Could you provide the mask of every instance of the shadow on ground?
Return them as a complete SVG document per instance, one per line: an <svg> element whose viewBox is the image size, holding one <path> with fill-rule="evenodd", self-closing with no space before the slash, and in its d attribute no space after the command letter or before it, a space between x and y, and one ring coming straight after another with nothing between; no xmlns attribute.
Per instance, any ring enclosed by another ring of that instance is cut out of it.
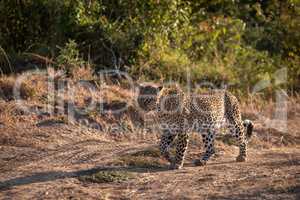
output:
<svg viewBox="0 0 300 200"><path fill-rule="evenodd" d="M90 175L98 172L105 171L125 171L129 172L146 173L165 171L169 170L170 169L166 166L167 167L153 168L145 168L123 167L99 167L93 168L86 170L81 170L68 172L60 171L51 171L38 173L28 176L20 177L0 182L0 191L2 191L10 189L11 187L25 185L36 183L40 183L44 182L53 181L60 179L73 178L77 178L81 176Z"/></svg>

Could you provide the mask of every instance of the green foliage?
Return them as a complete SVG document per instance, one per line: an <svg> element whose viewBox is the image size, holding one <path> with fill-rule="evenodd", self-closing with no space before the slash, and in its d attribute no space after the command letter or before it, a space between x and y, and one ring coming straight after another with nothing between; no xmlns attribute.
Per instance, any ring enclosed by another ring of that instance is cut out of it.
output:
<svg viewBox="0 0 300 200"><path fill-rule="evenodd" d="M63 48L59 47L59 54L57 57L57 64L60 69L64 69L67 73L70 73L73 68L82 66L86 63L84 61L80 56L77 43L75 41L71 40L69 40L69 41Z"/></svg>
<svg viewBox="0 0 300 200"><path fill-rule="evenodd" d="M119 165L123 166L139 168L153 168L153 169L157 168L161 168L165 167L165 163L160 157L160 152L158 148L150 148L143 150L127 154L123 155L114 162L115 165Z"/></svg>
<svg viewBox="0 0 300 200"><path fill-rule="evenodd" d="M175 80L183 83L187 82L187 71L193 85L203 81L208 81L218 86L225 84L230 85L235 89L246 91L250 90L259 80L272 79L277 70L284 67L288 69L287 87L292 90L299 90L300 71L299 67L300 61L300 6L299 1L293 0L284 1L276 0L261 1L187 0L150 0L146 1L116 0L24 0L16 1L2 0L0 4L0 45L10 56L17 52L31 52L57 58L58 65L68 70L74 66L82 66L82 60L87 58L96 65L96 69L119 69L128 71L136 78L148 80ZM275 81L271 81L271 90L276 88ZM56 47L67 44L62 48Z"/></svg>
<svg viewBox="0 0 300 200"><path fill-rule="evenodd" d="M119 182L123 182L133 178L133 176L131 173L123 171L119 171L108 170L104 171L101 171L94 173L90 175L79 176L78 180L85 182L98 183L102 183Z"/></svg>
<svg viewBox="0 0 300 200"><path fill-rule="evenodd" d="M139 168L151 168L153 169L157 168L161 168L165 167L165 163L161 160L156 158L151 157L137 156L124 156L114 163L114 164L123 166Z"/></svg>
<svg viewBox="0 0 300 200"><path fill-rule="evenodd" d="M157 148L152 147L148 148L144 150L138 151L131 154L129 155L133 156L138 157L138 156L151 157L157 158L161 156L160 150Z"/></svg>

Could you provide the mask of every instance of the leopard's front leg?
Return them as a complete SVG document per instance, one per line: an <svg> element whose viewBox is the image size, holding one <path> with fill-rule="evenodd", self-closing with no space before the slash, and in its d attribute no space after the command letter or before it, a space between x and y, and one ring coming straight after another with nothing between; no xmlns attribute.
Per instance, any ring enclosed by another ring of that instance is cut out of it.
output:
<svg viewBox="0 0 300 200"><path fill-rule="evenodd" d="M187 133L179 133L178 135L176 147L176 153L175 158L171 165L171 169L181 169L183 166L185 156L188 145L189 138L189 134Z"/></svg>
<svg viewBox="0 0 300 200"><path fill-rule="evenodd" d="M176 136L176 134L171 132L169 129L164 129L161 138L159 146L160 147L160 151L163 157L171 163L172 161L172 159L171 159L169 151L171 144L174 140Z"/></svg>
<svg viewBox="0 0 300 200"><path fill-rule="evenodd" d="M206 133L208 134L202 134L202 136L205 152L201 159L196 159L194 162L195 165L197 166L201 166L206 165L206 164L209 159L215 152L214 144L215 136L215 132L214 130L210 130Z"/></svg>
<svg viewBox="0 0 300 200"><path fill-rule="evenodd" d="M247 142L245 134L245 130L246 130L243 125L242 122L236 123L231 125L234 126L231 129L232 134L235 136L239 145L239 154L236 159L237 162L244 162L246 161L247 153Z"/></svg>

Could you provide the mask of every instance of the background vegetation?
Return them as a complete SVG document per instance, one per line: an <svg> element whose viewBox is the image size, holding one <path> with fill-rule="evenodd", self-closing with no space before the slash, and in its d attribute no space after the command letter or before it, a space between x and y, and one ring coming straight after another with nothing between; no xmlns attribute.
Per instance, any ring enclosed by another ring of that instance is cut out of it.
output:
<svg viewBox="0 0 300 200"><path fill-rule="evenodd" d="M37 66L41 67L40 57L45 63L68 69L87 65L92 66L95 70L106 69L118 69L126 71L132 74L134 78L146 80L176 80L184 83L186 79L186 71L190 72L192 82L209 81L219 86L226 84L240 91L251 91L254 84L262 80L270 81L271 85L266 89L271 92L278 86L275 79L277 69L288 68L288 79L286 85L290 92L300 91L300 2L296 0L226 0L140 0L136 1L128 0L1 0L0 5L0 56L1 72L6 73L14 72Z"/></svg>

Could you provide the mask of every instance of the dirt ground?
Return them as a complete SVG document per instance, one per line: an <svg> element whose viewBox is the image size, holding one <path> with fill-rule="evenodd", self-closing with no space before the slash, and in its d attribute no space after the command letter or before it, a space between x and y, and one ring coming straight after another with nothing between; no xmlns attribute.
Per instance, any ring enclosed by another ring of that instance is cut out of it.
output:
<svg viewBox="0 0 300 200"><path fill-rule="evenodd" d="M35 114L31 112L27 113L17 108L14 101L0 101L0 199L125 199L276 199L300 199L300 114L299 100L291 102L288 112L287 131L283 132L267 127L255 115L255 110L249 108L247 104L242 105L243 116L254 121L254 134L249 144L248 161L243 163L236 163L235 159L238 153L238 148L232 143L230 138L220 135L216 142L216 155L203 167L194 167L191 161L199 157L202 151L201 137L192 133L190 141L184 168L180 170L168 170L168 163L161 158L157 148L159 137L157 133L144 132L132 128L137 120L132 118L130 123L127 117L91 113L84 123L97 122L95 127L83 126L76 122L71 122L65 119L66 115L54 117L46 113ZM102 183L82 181L81 177L100 173L107 171L130 173L131 177L126 180ZM111 87L112 91L106 94L107 99L120 99L124 101L132 94L121 88ZM40 89L37 96L29 104L33 110L43 108L45 99L43 87L36 86L36 90ZM274 106L269 103L262 107L263 112L271 112ZM105 106L112 108L123 104L116 101ZM84 90L79 98L83 102L86 95ZM148 149L147 155L137 154ZM111 125L111 129L104 128Z"/></svg>
<svg viewBox="0 0 300 200"><path fill-rule="evenodd" d="M119 140L112 139L105 134L73 125L56 123L37 126L35 124L21 123L14 127L0 127L0 133L13 134L19 135L12 141L7 140L5 145L0 145L0 199L300 199L300 155L299 146L295 145L289 146L280 146L267 148L250 145L248 161L244 163L236 163L235 158L239 149L233 145L227 145L220 141L216 141L218 152L205 167L196 167L192 165L192 160L197 158L202 149L196 135L196 142L191 140L184 168L180 170L169 170L166 162L162 167L154 168L115 165L113 161L116 157L121 158L128 153L140 151L144 149L156 147L158 138L146 136L146 139L136 137ZM109 169L127 171L134 174L134 179L117 183L93 183L83 182L78 179L79 176ZM17 145L8 145L12 143Z"/></svg>

